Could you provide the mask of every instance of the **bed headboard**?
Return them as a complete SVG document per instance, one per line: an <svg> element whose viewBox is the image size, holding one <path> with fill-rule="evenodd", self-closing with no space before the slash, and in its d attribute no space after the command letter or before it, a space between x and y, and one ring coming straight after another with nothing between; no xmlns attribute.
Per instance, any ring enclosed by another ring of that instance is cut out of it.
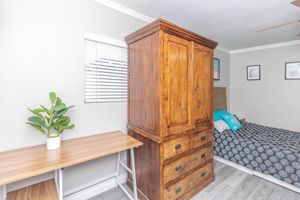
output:
<svg viewBox="0 0 300 200"><path fill-rule="evenodd" d="M216 110L227 109L226 90L226 88L224 87L214 87L213 104L213 108L214 112Z"/></svg>

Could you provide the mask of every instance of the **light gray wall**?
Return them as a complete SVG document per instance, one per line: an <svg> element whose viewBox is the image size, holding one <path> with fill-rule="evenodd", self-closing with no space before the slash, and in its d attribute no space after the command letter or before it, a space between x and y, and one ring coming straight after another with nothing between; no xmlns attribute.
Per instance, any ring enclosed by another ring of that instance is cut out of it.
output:
<svg viewBox="0 0 300 200"><path fill-rule="evenodd" d="M84 47L83 32L89 32L122 40L128 34L144 25L144 22L103 6L91 0L29 0L25 1L13 0L0 0L0 86L1 96L0 100L1 120L1 128L0 151L7 150L45 143L45 137L24 123L30 114L26 108L39 106L40 104L49 105L48 92L54 90L69 105L73 104L77 106L70 113L72 120L76 125L75 129L64 134L63 139L85 136L102 132L116 130L126 131L127 112L126 103L97 104L84 104L83 94L84 76ZM111 156L103 159L66 170L65 183L65 189L87 182L92 178L99 178L115 169L115 157ZM7 189L12 189L15 185L10 185Z"/></svg>
<svg viewBox="0 0 300 200"><path fill-rule="evenodd" d="M231 66L230 75L230 90L231 108L232 112L245 116L247 121L258 123L264 125L292 130L300 132L300 122L299 118L300 108L300 80L284 80L285 66L285 62L300 61L300 45L281 47L255 51L242 53L232 54L230 62ZM246 81L246 65L261 64L261 81Z"/></svg>
<svg viewBox="0 0 300 200"><path fill-rule="evenodd" d="M220 71L221 77L219 81L214 81L214 86L217 87L226 87L227 97L227 106L230 111L230 54L226 52L222 51L218 49L215 49L214 54L215 52L215 56L213 57L220 59Z"/></svg>
<svg viewBox="0 0 300 200"><path fill-rule="evenodd" d="M64 134L63 139L85 136L101 132L116 130L126 131L127 109L126 103L98 104L84 104L83 100L84 64L84 46L83 33L88 32L122 40L126 35L144 25L144 22L98 4L91 0L79 0L75 1L67 0L46 0L42 1L36 0L19 1L15 0L0 0L0 89L1 93L0 106L1 111L6 114L1 115L1 124L3 124L1 131L0 150L1 151L41 144L45 144L45 138L25 123L29 113L26 108L39 106L40 104L48 105L48 92L54 90L69 105L73 104L77 106L71 112L72 121L76 124L76 128ZM115 156L111 156L64 170L64 188L67 190L95 179L102 177L115 169ZM216 55L221 61L221 80L215 83L219 86L225 86L229 88L229 55L216 49ZM8 185L8 190L13 190L23 185L51 177L51 173L44 176L36 177L30 180Z"/></svg>

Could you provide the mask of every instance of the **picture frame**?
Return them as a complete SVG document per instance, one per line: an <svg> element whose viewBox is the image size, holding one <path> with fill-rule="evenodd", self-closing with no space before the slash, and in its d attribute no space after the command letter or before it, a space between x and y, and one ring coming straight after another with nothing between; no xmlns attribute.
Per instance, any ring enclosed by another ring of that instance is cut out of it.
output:
<svg viewBox="0 0 300 200"><path fill-rule="evenodd" d="M300 61L296 61L298 62L286 62L285 65L285 80L300 80Z"/></svg>
<svg viewBox="0 0 300 200"><path fill-rule="evenodd" d="M220 59L216 58L214 58L214 80L219 81L220 79Z"/></svg>
<svg viewBox="0 0 300 200"><path fill-rule="evenodd" d="M251 65L247 66L247 80L250 81L261 80L261 65Z"/></svg>

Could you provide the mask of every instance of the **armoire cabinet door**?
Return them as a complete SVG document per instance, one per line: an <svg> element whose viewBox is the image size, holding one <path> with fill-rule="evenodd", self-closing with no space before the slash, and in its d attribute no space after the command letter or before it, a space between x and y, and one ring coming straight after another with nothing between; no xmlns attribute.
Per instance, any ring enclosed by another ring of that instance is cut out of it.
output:
<svg viewBox="0 0 300 200"><path fill-rule="evenodd" d="M193 98L193 83L192 72L193 74L192 65L192 42L183 39L166 33L164 33L164 49L163 78L164 76L163 85L163 106L164 124L163 122L164 130L164 135L178 134L193 128L193 121L192 116L193 108L192 104Z"/></svg>
<svg viewBox="0 0 300 200"><path fill-rule="evenodd" d="M194 53L194 63L193 67L194 85L194 118L196 122L203 122L207 121L208 122L212 120L212 98L213 76L213 65L212 67L213 51L206 47L202 46L198 44L195 44Z"/></svg>

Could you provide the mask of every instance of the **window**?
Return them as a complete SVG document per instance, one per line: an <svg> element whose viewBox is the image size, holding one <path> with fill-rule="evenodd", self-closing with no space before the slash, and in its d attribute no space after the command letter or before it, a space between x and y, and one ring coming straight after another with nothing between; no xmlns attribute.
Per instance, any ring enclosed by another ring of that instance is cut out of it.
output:
<svg viewBox="0 0 300 200"><path fill-rule="evenodd" d="M113 43L108 43L97 41L90 39L85 39L85 78L84 95L85 103L93 103L116 102L120 102L127 101L127 50L125 45L117 45Z"/></svg>

